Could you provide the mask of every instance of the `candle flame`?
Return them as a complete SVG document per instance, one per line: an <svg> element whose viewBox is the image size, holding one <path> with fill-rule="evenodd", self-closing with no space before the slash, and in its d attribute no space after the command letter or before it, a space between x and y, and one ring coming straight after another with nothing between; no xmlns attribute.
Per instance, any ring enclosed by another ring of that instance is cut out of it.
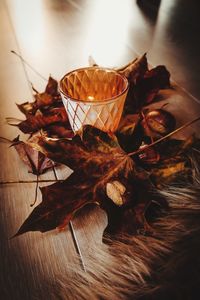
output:
<svg viewBox="0 0 200 300"><path fill-rule="evenodd" d="M94 101L94 97L92 96L88 96L87 100L88 99L90 101Z"/></svg>

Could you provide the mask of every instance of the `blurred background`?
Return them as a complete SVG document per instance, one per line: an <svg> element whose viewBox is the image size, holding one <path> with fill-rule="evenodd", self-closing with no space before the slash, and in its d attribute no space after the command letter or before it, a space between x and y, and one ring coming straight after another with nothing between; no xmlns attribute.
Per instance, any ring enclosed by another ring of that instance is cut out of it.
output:
<svg viewBox="0 0 200 300"><path fill-rule="evenodd" d="M19 60L11 54L9 50L14 50L21 54L31 65L47 78L50 73L59 80L69 70L88 64L88 56L92 55L98 64L105 66L121 66L131 60L137 55L147 52L149 61L152 65L165 64L171 73L174 80L196 97L200 97L200 34L200 23L199 19L200 5L198 0L189 1L183 0L82 0L0 0L1 56L0 54L1 82L8 79L12 81L16 80L13 65L20 64ZM37 82L38 89L42 84L28 68L27 74L31 82Z"/></svg>

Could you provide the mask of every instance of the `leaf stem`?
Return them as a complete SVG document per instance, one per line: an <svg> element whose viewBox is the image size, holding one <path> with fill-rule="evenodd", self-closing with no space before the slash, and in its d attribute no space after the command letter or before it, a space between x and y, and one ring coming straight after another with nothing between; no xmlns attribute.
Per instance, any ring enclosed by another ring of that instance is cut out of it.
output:
<svg viewBox="0 0 200 300"><path fill-rule="evenodd" d="M145 151L147 149L161 142L171 136L182 130L196 122L200 120L200 115L199 117L193 120L186 123L173 131L161 138L141 149L139 149L133 152L128 153L128 156L131 156L136 155L140 153Z"/></svg>

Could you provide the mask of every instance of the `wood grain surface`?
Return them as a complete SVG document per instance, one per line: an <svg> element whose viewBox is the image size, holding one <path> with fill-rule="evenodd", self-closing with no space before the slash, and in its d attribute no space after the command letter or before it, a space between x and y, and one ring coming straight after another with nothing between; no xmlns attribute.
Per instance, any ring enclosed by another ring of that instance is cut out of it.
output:
<svg viewBox="0 0 200 300"><path fill-rule="evenodd" d="M115 67L125 64L139 54L147 52L151 65L165 64L172 74L174 81L174 90L162 92L160 96L164 99L158 104L168 103L168 109L174 113L180 125L200 115L200 106L198 100L200 96L200 66L199 55L200 47L199 34L191 35L194 31L198 32L199 24L197 20L195 1L181 1L165 0L161 1L77 0L0 0L0 135L13 140L18 134L18 130L14 127L8 126L5 121L6 117L24 118L18 110L15 104L29 101L33 98L30 86L30 81L40 92L44 89L46 82L31 69L21 62L19 58L9 52L14 49L44 77L48 78L50 73L58 80L67 72L75 68L88 65L88 56L92 55L101 66ZM101 244L102 233L107 223L107 216L99 207L89 206L76 215L73 221L74 234L69 228L62 232L56 230L43 234L36 232L31 232L14 239L8 239L14 234L25 219L32 210L30 205L33 201L35 189L35 183L21 184L0 184L0 235L1 239L0 248L0 300L52 299L49 287L59 273L66 273L69 268L82 268L74 241L74 235L77 239L84 261L84 255L95 243ZM34 180L34 176L29 174L13 148L8 148L8 144L0 143L0 181ZM69 177L71 170L66 167L60 167L55 170L58 179ZM56 174L52 170L41 176L41 179L54 179ZM186 130L185 135L195 131L199 133L199 123ZM38 202L42 200L39 193Z"/></svg>

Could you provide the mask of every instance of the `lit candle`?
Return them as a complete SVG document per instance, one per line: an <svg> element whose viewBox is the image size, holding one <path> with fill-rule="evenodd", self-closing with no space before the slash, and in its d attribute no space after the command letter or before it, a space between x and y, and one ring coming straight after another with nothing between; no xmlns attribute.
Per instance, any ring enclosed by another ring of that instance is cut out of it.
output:
<svg viewBox="0 0 200 300"><path fill-rule="evenodd" d="M79 131L83 125L89 124L107 132L113 132L117 129L123 110L125 100L128 90L128 80L124 76L113 70L96 67L90 67L86 68L78 69L67 74L60 80L60 90L63 102L67 112L71 126L74 132Z"/></svg>

